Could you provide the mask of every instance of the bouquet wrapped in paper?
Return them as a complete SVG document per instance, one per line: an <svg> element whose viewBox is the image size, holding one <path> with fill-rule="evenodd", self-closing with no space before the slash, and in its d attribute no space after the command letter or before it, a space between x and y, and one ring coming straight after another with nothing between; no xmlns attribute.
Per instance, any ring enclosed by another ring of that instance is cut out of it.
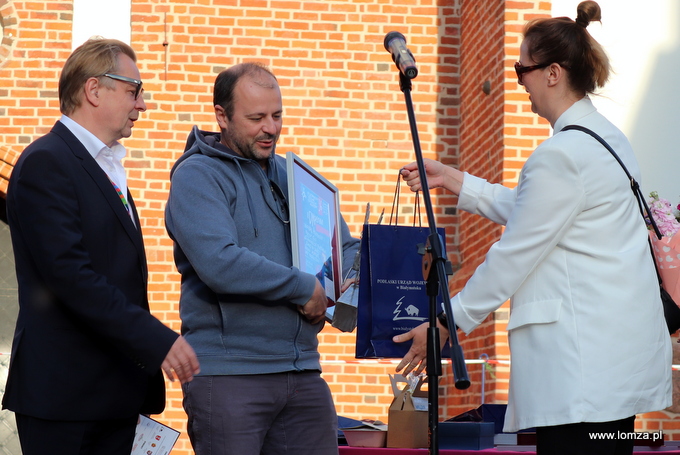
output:
<svg viewBox="0 0 680 455"><path fill-rule="evenodd" d="M650 230L650 235L660 275L663 282L663 287L671 296L676 303L680 301L680 235L658 239L654 232Z"/></svg>
<svg viewBox="0 0 680 455"><path fill-rule="evenodd" d="M664 288L671 296L675 302L680 302L680 235L675 235L680 229L680 223L678 219L677 207L674 211L671 205L666 199L660 198L656 192L651 192L649 203L650 214L654 219L663 237L659 239L653 230L649 232L653 247L658 269L662 279Z"/></svg>

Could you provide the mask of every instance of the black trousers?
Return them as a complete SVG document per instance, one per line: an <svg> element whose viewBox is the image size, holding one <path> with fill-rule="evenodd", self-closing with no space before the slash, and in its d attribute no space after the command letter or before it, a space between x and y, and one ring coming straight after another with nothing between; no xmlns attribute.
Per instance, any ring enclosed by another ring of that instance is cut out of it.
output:
<svg viewBox="0 0 680 455"><path fill-rule="evenodd" d="M591 423L587 422L536 428L537 440L537 455L632 455L634 446L634 438L625 436L634 431L634 424L635 416L620 420L598 423Z"/></svg>
<svg viewBox="0 0 680 455"><path fill-rule="evenodd" d="M20 414L15 414L20 443L23 455L130 455L134 439L136 426L138 417L123 419L118 419L99 421L58 421L46 420Z"/></svg>

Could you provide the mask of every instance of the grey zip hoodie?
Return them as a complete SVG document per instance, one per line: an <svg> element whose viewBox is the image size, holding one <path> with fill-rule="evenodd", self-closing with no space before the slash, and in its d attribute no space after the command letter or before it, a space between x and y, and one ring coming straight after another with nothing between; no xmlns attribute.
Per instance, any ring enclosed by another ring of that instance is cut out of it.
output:
<svg viewBox="0 0 680 455"><path fill-rule="evenodd" d="M182 333L195 350L201 366L201 375L228 375L261 374L291 371L320 370L317 335L324 323L312 325L297 312L312 296L317 278L292 266L290 229L287 210L287 180L285 159L272 152L266 173L256 161L242 157L219 142L221 134L201 131L195 126L188 137L185 153L178 159L171 172L171 189L165 213L167 230L174 243L174 259L181 276L180 316L182 321ZM351 237L346 223L342 219L343 265L349 270L360 241Z"/></svg>

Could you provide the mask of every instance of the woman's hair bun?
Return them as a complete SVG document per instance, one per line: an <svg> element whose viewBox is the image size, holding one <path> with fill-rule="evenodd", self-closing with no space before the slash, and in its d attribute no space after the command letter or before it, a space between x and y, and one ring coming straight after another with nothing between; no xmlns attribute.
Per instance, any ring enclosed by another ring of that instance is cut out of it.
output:
<svg viewBox="0 0 680 455"><path fill-rule="evenodd" d="M585 28L593 21L601 21L601 10L599 5L597 2L588 0L580 3L577 8L577 16L575 20L576 24L577 24Z"/></svg>

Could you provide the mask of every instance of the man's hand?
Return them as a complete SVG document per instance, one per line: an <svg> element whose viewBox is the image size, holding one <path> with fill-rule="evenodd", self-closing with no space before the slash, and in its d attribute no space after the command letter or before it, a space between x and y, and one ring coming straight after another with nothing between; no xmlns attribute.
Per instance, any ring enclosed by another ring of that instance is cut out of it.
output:
<svg viewBox="0 0 680 455"><path fill-rule="evenodd" d="M342 285L340 291L341 293L346 291L352 285L356 283L356 276L354 277L345 279L345 280Z"/></svg>
<svg viewBox="0 0 680 455"><path fill-rule="evenodd" d="M172 346L161 366L161 367L170 381L173 382L177 379L183 384L192 380L194 375L200 372L199 362L193 349L182 336L179 336Z"/></svg>
<svg viewBox="0 0 680 455"><path fill-rule="evenodd" d="M310 323L315 324L325 319L325 314L328 307L328 299L325 291L321 283L317 280L314 292L310 300L305 305L298 307L298 310Z"/></svg>
<svg viewBox="0 0 680 455"><path fill-rule="evenodd" d="M409 340L413 340L412 346L396 368L397 374L403 370L402 375L406 376L413 370L415 375L418 375L425 370L427 363L427 336L429 325L430 324L426 322L414 328L406 333L394 336L392 340L396 343L405 342ZM449 331L438 322L436 323L440 331L440 351L444 347L448 339Z"/></svg>

